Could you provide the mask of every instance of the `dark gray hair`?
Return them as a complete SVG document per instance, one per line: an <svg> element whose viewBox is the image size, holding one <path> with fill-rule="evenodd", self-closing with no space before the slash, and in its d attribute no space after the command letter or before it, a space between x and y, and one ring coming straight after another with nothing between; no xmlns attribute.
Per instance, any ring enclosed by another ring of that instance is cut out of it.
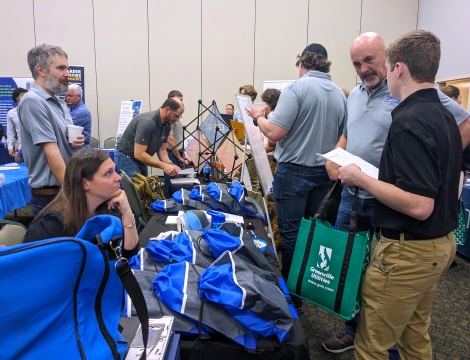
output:
<svg viewBox="0 0 470 360"><path fill-rule="evenodd" d="M83 92L81 86L77 84L70 84L68 87L69 90L73 90L75 95L79 95L82 96L83 94Z"/></svg>
<svg viewBox="0 0 470 360"><path fill-rule="evenodd" d="M62 56L68 59L68 56L65 52L61 47L47 44L43 44L30 49L27 56L28 65L30 69L33 79L35 79L38 77L38 73L35 67L40 66L48 70L51 63L51 56L56 55Z"/></svg>

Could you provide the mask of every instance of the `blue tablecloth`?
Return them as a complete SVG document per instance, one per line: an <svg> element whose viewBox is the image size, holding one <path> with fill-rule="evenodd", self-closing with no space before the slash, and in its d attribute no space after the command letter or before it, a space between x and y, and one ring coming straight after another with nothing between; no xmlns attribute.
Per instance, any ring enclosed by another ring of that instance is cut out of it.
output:
<svg viewBox="0 0 470 360"><path fill-rule="evenodd" d="M31 195L28 183L28 174L26 166L24 164L20 164L20 169L16 170L12 170L0 171L6 177L2 187L0 187L0 219L3 219L6 214L16 209L26 206L30 201Z"/></svg>

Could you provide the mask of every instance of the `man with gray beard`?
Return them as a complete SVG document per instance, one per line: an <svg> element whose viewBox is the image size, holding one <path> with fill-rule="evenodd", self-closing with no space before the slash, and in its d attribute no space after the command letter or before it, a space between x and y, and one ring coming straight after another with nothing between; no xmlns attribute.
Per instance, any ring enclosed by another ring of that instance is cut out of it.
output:
<svg viewBox="0 0 470 360"><path fill-rule="evenodd" d="M52 201L59 191L64 177L66 164L72 155L72 148L81 148L84 143L84 135L79 135L70 145L67 138L67 125L73 125L71 117L64 102L56 96L68 91L69 66L68 57L61 47L45 44L32 48L27 55L28 65L35 82L28 93L24 95L18 109L22 147L24 160L28 169L29 184L31 188L31 209L35 217L48 203Z"/></svg>

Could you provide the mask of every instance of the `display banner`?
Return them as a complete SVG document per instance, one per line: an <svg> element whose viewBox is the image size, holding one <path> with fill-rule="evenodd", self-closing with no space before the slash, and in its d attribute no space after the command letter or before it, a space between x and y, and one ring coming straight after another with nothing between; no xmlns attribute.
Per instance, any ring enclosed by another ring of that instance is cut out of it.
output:
<svg viewBox="0 0 470 360"><path fill-rule="evenodd" d="M132 100L130 101L122 101L117 132L116 141L117 143L123 134L129 123L136 115L140 114L142 104L142 100Z"/></svg>
<svg viewBox="0 0 470 360"><path fill-rule="evenodd" d="M20 87L29 90L34 83L34 79L30 77L0 77L0 124L6 126L6 119L7 113L17 105L12 99L12 94L14 90ZM85 85L84 66L71 65L69 69L70 74L69 77L69 84L77 84L81 86L83 91L82 99L85 104ZM62 94L57 97L63 100L65 99L65 94Z"/></svg>
<svg viewBox="0 0 470 360"><path fill-rule="evenodd" d="M69 85L74 84L81 86L82 90L82 100L84 104L85 102L85 85L84 66L73 65L69 65ZM65 93L58 96L61 100L65 100Z"/></svg>
<svg viewBox="0 0 470 360"><path fill-rule="evenodd" d="M29 90L29 89L34 83L33 78L23 77L14 78L10 77L0 77L0 124L6 126L6 121L7 113L17 105L12 99L12 95L13 91L19 87Z"/></svg>

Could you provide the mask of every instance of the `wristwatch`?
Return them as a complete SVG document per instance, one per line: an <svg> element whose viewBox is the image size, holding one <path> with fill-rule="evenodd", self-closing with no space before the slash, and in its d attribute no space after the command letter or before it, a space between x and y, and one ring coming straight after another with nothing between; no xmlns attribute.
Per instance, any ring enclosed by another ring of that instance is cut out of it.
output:
<svg viewBox="0 0 470 360"><path fill-rule="evenodd" d="M257 119L260 117L262 117L262 115L259 115L253 118L253 124L258 127L258 124Z"/></svg>

